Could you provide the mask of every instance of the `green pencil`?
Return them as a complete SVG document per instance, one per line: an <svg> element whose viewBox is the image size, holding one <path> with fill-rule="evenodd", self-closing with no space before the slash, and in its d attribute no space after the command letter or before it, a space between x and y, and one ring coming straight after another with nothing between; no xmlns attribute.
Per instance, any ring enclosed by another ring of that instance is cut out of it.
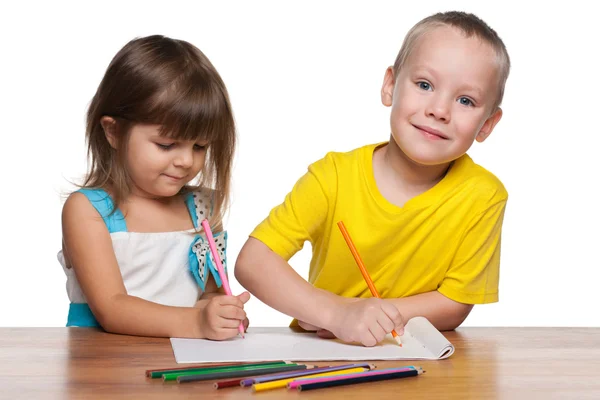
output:
<svg viewBox="0 0 600 400"><path fill-rule="evenodd" d="M227 372L238 371L250 371L263 369L267 368L278 367L284 367L295 366L299 364L291 364L283 363L281 364L260 365L256 366L235 366L219 368L215 369L211 368L195 370L185 371L179 371L162 375L164 381L171 381L176 379L180 376L197 375L203 375L213 373Z"/></svg>
<svg viewBox="0 0 600 400"><path fill-rule="evenodd" d="M217 372L208 374L188 375L180 376L176 378L178 383L181 383L197 381L216 380L220 379L237 378L270 374L275 373L294 371L312 368L315 366L309 365L303 365L299 364L297 365L292 365L276 367L258 368L247 370L240 370Z"/></svg>
<svg viewBox="0 0 600 400"><path fill-rule="evenodd" d="M164 374L169 374L173 373L186 372L200 371L211 370L218 371L227 368L252 367L264 366L281 365L289 365L289 362L281 361L273 361L271 362L265 362L248 364L240 363L235 363L220 365L194 366L179 368L156 370L149 371L149 376L152 378L162 378Z"/></svg>

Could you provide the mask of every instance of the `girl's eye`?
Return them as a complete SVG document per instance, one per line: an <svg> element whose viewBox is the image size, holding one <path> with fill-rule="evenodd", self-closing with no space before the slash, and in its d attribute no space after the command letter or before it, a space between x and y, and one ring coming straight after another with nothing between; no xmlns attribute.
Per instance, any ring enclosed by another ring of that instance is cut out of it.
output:
<svg viewBox="0 0 600 400"><path fill-rule="evenodd" d="M207 147L204 145L195 144L194 146L194 150L199 151L201 151L205 149Z"/></svg>
<svg viewBox="0 0 600 400"><path fill-rule="evenodd" d="M417 84L419 88L427 91L431 90L431 85L429 83L422 81L418 82L417 83Z"/></svg>
<svg viewBox="0 0 600 400"><path fill-rule="evenodd" d="M466 97L462 97L458 100L461 105L470 106L474 105L472 101L468 98Z"/></svg>
<svg viewBox="0 0 600 400"><path fill-rule="evenodd" d="M168 149L172 148L173 144L172 143L170 144L166 144L156 143L156 145L160 148L164 150L170 150Z"/></svg>

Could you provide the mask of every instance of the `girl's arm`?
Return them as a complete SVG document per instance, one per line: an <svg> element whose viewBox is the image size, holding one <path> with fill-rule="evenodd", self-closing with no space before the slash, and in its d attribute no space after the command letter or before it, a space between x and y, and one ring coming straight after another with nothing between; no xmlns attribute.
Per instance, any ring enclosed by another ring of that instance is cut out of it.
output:
<svg viewBox="0 0 600 400"><path fill-rule="evenodd" d="M108 231L102 219L84 195L79 193L73 193L66 202L63 209L62 218L64 251L65 257L73 268L91 310L102 327L109 332L134 335L164 337L204 337L203 326L203 314L201 308L189 307L174 307L161 305L128 295L121 276Z"/></svg>

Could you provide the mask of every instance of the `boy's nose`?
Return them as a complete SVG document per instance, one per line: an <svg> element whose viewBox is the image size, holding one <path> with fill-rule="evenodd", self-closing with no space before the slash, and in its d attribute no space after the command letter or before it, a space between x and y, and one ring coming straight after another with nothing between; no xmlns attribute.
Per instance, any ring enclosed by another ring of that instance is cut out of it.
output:
<svg viewBox="0 0 600 400"><path fill-rule="evenodd" d="M432 117L443 122L449 122L451 113L450 112L451 106L449 100L439 96L433 99L429 103L425 112L428 117Z"/></svg>

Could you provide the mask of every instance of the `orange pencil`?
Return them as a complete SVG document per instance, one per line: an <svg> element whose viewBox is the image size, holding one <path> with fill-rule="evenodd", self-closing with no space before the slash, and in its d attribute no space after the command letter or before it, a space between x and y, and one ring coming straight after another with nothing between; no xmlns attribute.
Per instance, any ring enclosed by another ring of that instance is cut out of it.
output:
<svg viewBox="0 0 600 400"><path fill-rule="evenodd" d="M381 298L375 287L373 282L369 275L357 250L343 222L339 221L337 224L352 254L371 292L373 296L377 298ZM398 344L402 346L401 338L396 332L395 330L392 330L392 335Z"/></svg>

